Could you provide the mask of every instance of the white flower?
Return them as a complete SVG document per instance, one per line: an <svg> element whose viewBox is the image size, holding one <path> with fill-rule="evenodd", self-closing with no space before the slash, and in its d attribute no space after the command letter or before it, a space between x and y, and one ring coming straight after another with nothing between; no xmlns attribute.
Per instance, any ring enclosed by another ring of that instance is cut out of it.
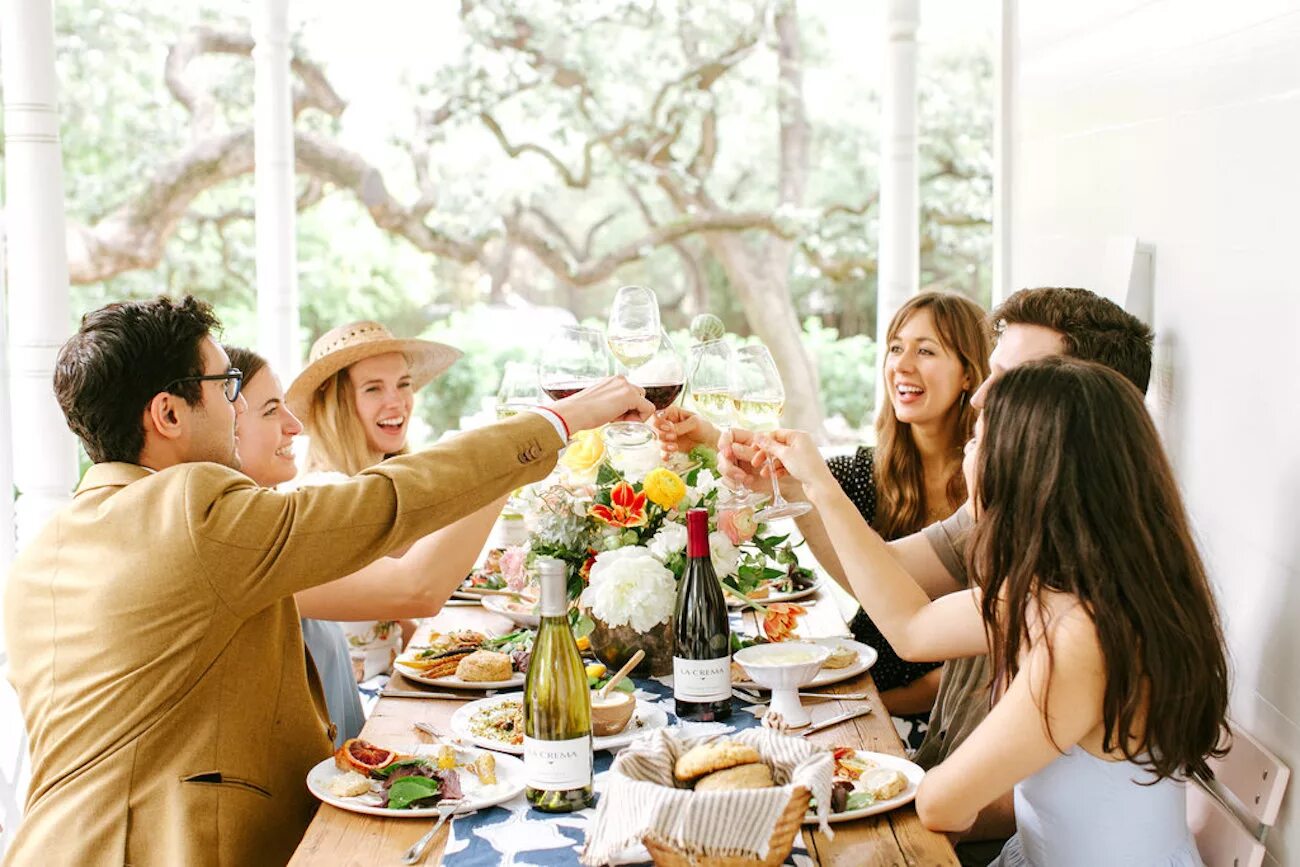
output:
<svg viewBox="0 0 1300 867"><path fill-rule="evenodd" d="M685 548L687 539L687 531L684 525L673 522L665 522L648 544L648 548L651 554L661 562L665 562L674 554L681 552Z"/></svg>
<svg viewBox="0 0 1300 867"><path fill-rule="evenodd" d="M583 591L581 602L593 616L613 627L627 625L639 632L647 632L672 616L676 600L676 582L672 573L644 547L630 546L598 554L592 567L588 587Z"/></svg>
<svg viewBox="0 0 1300 867"><path fill-rule="evenodd" d="M689 488L688 497L692 503L698 503L708 494L719 487L720 481L714 473L706 468L701 468L697 474L694 485Z"/></svg>
<svg viewBox="0 0 1300 867"><path fill-rule="evenodd" d="M712 561L716 574L720 577L726 577L736 574L739 565L740 555L739 549L733 545L723 532L716 531L709 534L710 550Z"/></svg>

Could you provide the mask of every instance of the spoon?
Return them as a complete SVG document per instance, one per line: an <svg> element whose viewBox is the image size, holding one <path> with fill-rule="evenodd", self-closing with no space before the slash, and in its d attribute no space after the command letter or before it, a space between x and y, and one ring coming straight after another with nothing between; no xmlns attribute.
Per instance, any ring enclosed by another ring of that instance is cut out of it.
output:
<svg viewBox="0 0 1300 867"><path fill-rule="evenodd" d="M610 690L623 679L627 676L632 669L644 658L645 654L644 650L638 649L633 655L618 671L598 692L598 698L603 701L607 696Z"/></svg>

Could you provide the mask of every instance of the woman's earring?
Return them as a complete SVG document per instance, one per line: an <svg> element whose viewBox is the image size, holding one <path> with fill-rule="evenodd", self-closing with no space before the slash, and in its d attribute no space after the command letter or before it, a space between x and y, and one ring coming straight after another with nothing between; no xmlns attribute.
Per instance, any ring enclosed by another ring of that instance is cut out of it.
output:
<svg viewBox="0 0 1300 867"><path fill-rule="evenodd" d="M959 401L959 414L964 411L967 395L967 391L963 390L960 394Z"/></svg>

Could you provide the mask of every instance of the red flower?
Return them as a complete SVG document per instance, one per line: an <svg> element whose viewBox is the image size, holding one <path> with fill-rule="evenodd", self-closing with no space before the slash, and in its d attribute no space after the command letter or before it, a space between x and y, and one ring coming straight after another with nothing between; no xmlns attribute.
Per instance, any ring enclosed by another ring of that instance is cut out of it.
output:
<svg viewBox="0 0 1300 867"><path fill-rule="evenodd" d="M589 549L588 556L579 573L584 582L589 582L590 571L596 561L596 555L597 553L595 549Z"/></svg>
<svg viewBox="0 0 1300 867"><path fill-rule="evenodd" d="M762 624L764 632L769 640L773 642L784 641L793 638L798 638L794 631L797 624L797 617L807 613L806 609L800 605L792 603L773 603L766 606Z"/></svg>
<svg viewBox="0 0 1300 867"><path fill-rule="evenodd" d="M612 489L610 497L612 503L608 506L599 503L590 507L589 513L608 524L620 527L634 527L643 525L647 522L646 507L647 497L645 493L637 493L631 484L620 482Z"/></svg>

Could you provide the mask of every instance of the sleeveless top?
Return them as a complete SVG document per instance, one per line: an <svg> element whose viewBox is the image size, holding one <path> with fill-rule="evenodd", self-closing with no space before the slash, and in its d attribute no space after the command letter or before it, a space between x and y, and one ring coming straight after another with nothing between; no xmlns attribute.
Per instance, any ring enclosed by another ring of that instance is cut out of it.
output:
<svg viewBox="0 0 1300 867"><path fill-rule="evenodd" d="M336 728L335 747L340 747L345 740L359 736L365 719L346 639L340 626L336 622L302 618L301 623L304 642L316 667L324 694L329 715Z"/></svg>
<svg viewBox="0 0 1300 867"><path fill-rule="evenodd" d="M1017 829L992 867L1204 867L1187 824L1185 784L1169 778L1150 785L1138 785L1151 780L1152 775L1132 762L1101 760L1076 745L1038 772L1016 785L1014 794Z"/></svg>

